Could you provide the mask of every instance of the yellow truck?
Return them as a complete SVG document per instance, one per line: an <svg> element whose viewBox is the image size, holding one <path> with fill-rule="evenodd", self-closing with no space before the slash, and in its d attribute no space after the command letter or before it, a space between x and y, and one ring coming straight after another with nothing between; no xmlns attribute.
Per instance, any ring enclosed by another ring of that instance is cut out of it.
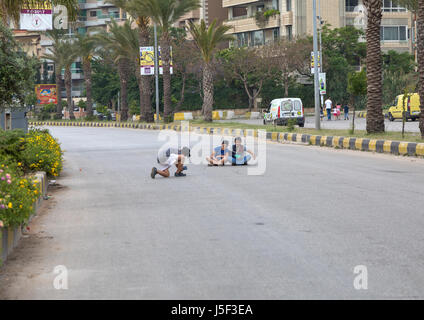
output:
<svg viewBox="0 0 424 320"><path fill-rule="evenodd" d="M414 121L420 117L420 98L418 93L413 93L404 99L403 100L404 95L397 96L394 102L394 105L390 107L388 113L388 117L390 121L394 121L396 119L402 119L403 109L406 113L406 120L410 120ZM402 104L405 102L405 105Z"/></svg>

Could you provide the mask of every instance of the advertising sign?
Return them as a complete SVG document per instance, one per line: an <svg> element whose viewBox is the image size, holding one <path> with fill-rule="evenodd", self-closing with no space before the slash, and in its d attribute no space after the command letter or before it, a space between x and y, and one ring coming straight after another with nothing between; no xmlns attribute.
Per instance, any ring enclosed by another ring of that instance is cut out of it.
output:
<svg viewBox="0 0 424 320"><path fill-rule="evenodd" d="M313 75L315 71L314 66L315 61L314 56L314 52L311 52L311 72ZM318 52L318 53L318 71L319 73L321 69L320 52Z"/></svg>
<svg viewBox="0 0 424 320"><path fill-rule="evenodd" d="M140 47L140 59L141 75L153 75L155 74L154 51L154 47ZM163 63L162 63L160 47L158 49L159 70L159 74L163 74ZM173 74L172 53L172 48L170 48L171 59L170 64L170 73Z"/></svg>
<svg viewBox="0 0 424 320"><path fill-rule="evenodd" d="M56 85L54 84L39 84L41 85L36 85L35 89L37 98L37 104L43 105L53 103L53 104L57 104L57 98Z"/></svg>
<svg viewBox="0 0 424 320"><path fill-rule="evenodd" d="M320 73L319 78L319 84L320 94L322 95L326 95L326 73Z"/></svg>
<svg viewBox="0 0 424 320"><path fill-rule="evenodd" d="M53 25L52 6L51 1L46 1L38 3L29 3L23 6L20 12L20 29L24 30L35 31L41 31L52 30Z"/></svg>

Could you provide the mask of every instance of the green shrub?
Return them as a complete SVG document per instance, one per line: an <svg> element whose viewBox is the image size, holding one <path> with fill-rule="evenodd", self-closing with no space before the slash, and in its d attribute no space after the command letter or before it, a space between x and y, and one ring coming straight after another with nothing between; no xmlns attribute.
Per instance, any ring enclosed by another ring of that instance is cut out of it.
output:
<svg viewBox="0 0 424 320"><path fill-rule="evenodd" d="M33 178L24 178L19 173L3 163L0 166L0 226L18 226L26 222L33 211L33 205L40 193L38 184L36 182Z"/></svg>
<svg viewBox="0 0 424 320"><path fill-rule="evenodd" d="M51 176L58 176L62 169L62 157L63 153L57 140L52 137L47 130L31 130L27 135L25 139L25 147L21 154L23 165L31 171L44 171Z"/></svg>

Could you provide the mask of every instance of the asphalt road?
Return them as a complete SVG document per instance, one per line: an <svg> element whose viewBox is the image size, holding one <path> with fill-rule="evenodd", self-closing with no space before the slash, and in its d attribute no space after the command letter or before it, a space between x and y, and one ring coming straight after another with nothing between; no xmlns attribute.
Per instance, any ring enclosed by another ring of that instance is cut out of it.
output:
<svg viewBox="0 0 424 320"><path fill-rule="evenodd" d="M188 164L188 177L151 180L149 175L161 142L157 140L158 132L115 128L75 128L55 127L50 129L66 149L64 174L57 182L64 187L46 201L47 211L31 223L31 236L23 241L12 257L0 271L0 298L20 299L327 299L424 298L424 219L422 201L424 197L424 160L289 144L268 143L266 173L261 176L248 176L246 167L212 167ZM53 288L54 275L53 268L62 264L68 269L68 290L57 290ZM368 290L354 289L354 266L366 265L368 276Z"/></svg>
<svg viewBox="0 0 424 320"><path fill-rule="evenodd" d="M334 120L329 121L325 119L321 121L321 129L342 129L346 130L351 128L351 120L347 121L343 120L343 114L339 120ZM402 120L396 120L392 122L386 119L385 122L385 127L386 131L402 132ZM260 125L263 124L263 119L234 119L232 120L220 120L223 122L237 122ZM420 132L419 127L419 122L417 121L413 122L408 120L405 125L405 131L408 132L416 133ZM366 130L366 118L355 118L355 128L358 130ZM315 121L314 117L309 116L306 117L305 128L315 128Z"/></svg>

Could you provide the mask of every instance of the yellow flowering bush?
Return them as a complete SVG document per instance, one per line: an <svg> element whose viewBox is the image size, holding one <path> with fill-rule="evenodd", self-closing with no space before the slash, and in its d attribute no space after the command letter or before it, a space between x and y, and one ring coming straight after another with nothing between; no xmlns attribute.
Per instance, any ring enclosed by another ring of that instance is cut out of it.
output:
<svg viewBox="0 0 424 320"><path fill-rule="evenodd" d="M51 176L58 176L62 169L62 159L63 153L59 144L56 139L51 136L48 130L31 130L24 139L24 145L21 153L23 165L31 171L44 171Z"/></svg>
<svg viewBox="0 0 424 320"><path fill-rule="evenodd" d="M18 226L26 222L33 211L33 205L39 195L39 184L32 178L22 177L20 173L1 162L0 169L0 227L14 226Z"/></svg>

